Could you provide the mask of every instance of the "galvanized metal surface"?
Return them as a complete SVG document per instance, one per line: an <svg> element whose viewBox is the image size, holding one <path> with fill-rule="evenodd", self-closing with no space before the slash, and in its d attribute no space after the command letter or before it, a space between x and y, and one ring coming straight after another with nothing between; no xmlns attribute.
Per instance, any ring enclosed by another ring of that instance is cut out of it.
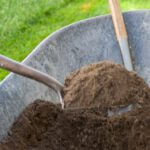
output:
<svg viewBox="0 0 150 150"><path fill-rule="evenodd" d="M86 64L93 63L104 60L112 60L118 63L122 64L122 59L119 47L115 35L111 17L109 16L103 16L86 20L73 24L58 31L51 35L36 47L32 54L22 63L24 63L48 74L51 75L63 83L66 76L70 72L81 67ZM24 108L36 99L40 99L49 100L55 103L59 103L58 102L57 94L53 91L45 86L29 79L27 79L18 75L10 74L0 85L0 139L7 135L7 132L15 119L23 110ZM125 13L124 15L128 33L132 57L133 57L135 70L150 84L150 18L150 11L141 11Z"/></svg>

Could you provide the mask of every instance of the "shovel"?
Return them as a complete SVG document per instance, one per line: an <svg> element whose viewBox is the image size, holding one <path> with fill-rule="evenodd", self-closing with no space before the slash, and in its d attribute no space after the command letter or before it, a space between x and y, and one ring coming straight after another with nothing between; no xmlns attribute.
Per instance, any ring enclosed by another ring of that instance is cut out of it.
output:
<svg viewBox="0 0 150 150"><path fill-rule="evenodd" d="M123 17L121 10L120 4L119 0L109 0L110 10L111 8L113 22L117 38L117 40L118 40L121 51L122 56L124 65L127 70L132 71L133 71L133 66L130 52L129 47L128 41L128 37L127 33L126 28Z"/></svg>
<svg viewBox="0 0 150 150"><path fill-rule="evenodd" d="M59 99L63 110L64 108L64 103L63 96L62 92L61 92L64 86L58 81L54 78L53 77L46 74L37 70L23 64L17 62L5 56L1 55L0 56L0 67L6 69L10 71L26 77L34 80L44 84L45 85L55 90L58 93ZM132 109L133 105L129 105L122 108L118 108L114 111L108 109L107 112L108 117L130 111ZM79 109L78 107L77 109Z"/></svg>
<svg viewBox="0 0 150 150"><path fill-rule="evenodd" d="M61 102L62 108L64 108L64 104L61 92L63 88L63 85L58 81L54 78L53 77L46 74L37 70L23 64L17 62L5 56L1 55L0 56L0 67L12 72L13 72L26 77L34 80L44 84L45 85L55 90L58 94L60 102Z"/></svg>

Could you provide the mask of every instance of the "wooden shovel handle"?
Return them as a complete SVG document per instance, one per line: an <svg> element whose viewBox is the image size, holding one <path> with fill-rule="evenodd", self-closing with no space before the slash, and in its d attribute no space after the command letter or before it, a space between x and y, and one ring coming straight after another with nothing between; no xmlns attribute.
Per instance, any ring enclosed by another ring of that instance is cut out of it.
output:
<svg viewBox="0 0 150 150"><path fill-rule="evenodd" d="M112 12L112 16L115 29L117 37L118 41L119 40L123 38L127 38L127 33L123 17L121 10L120 4L119 0L109 0L109 2L110 8Z"/></svg>
<svg viewBox="0 0 150 150"><path fill-rule="evenodd" d="M63 86L61 83L54 78L46 74L32 68L23 64L17 62L13 60L2 55L0 55L0 67L12 72L13 72L26 77L37 81L42 83L48 86L49 87L53 88L56 92L58 92L62 90Z"/></svg>

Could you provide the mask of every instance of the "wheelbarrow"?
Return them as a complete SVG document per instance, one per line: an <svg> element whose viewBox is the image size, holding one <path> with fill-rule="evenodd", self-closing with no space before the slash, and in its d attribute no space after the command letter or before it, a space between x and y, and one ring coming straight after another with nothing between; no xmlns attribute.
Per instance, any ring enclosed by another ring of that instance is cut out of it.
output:
<svg viewBox="0 0 150 150"><path fill-rule="evenodd" d="M52 76L58 80L63 84L65 77L71 72L87 64L105 60L111 60L117 62L115 63L123 64L119 46L116 38L111 17L110 14L106 16L100 16L81 21L63 28L63 29L57 31L48 37L38 45L35 49L22 63L30 66L36 69L44 72ZM9 129L12 124L18 115L22 112L24 108L37 99L41 99L50 101L54 103L60 103L57 94L51 89L39 83L21 76L12 73L6 77L0 85L0 140L6 136ZM150 44L149 40L150 36L150 13L149 9L144 11L136 11L124 13L124 17L126 24L129 39L129 43L135 71L150 85Z"/></svg>

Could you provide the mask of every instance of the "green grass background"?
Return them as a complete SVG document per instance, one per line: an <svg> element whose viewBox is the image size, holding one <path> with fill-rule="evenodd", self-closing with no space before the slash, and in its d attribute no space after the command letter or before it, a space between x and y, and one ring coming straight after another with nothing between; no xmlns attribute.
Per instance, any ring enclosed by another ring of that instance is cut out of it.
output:
<svg viewBox="0 0 150 150"><path fill-rule="evenodd" d="M0 53L14 59L18 61L22 61L43 39L53 32L60 28L69 24L89 17L101 15L110 13L108 4L108 0L0 0ZM123 11L126 11L140 9L150 9L150 0L121 0L121 4ZM7 71L0 69L0 80L4 79L4 78L8 73Z"/></svg>

